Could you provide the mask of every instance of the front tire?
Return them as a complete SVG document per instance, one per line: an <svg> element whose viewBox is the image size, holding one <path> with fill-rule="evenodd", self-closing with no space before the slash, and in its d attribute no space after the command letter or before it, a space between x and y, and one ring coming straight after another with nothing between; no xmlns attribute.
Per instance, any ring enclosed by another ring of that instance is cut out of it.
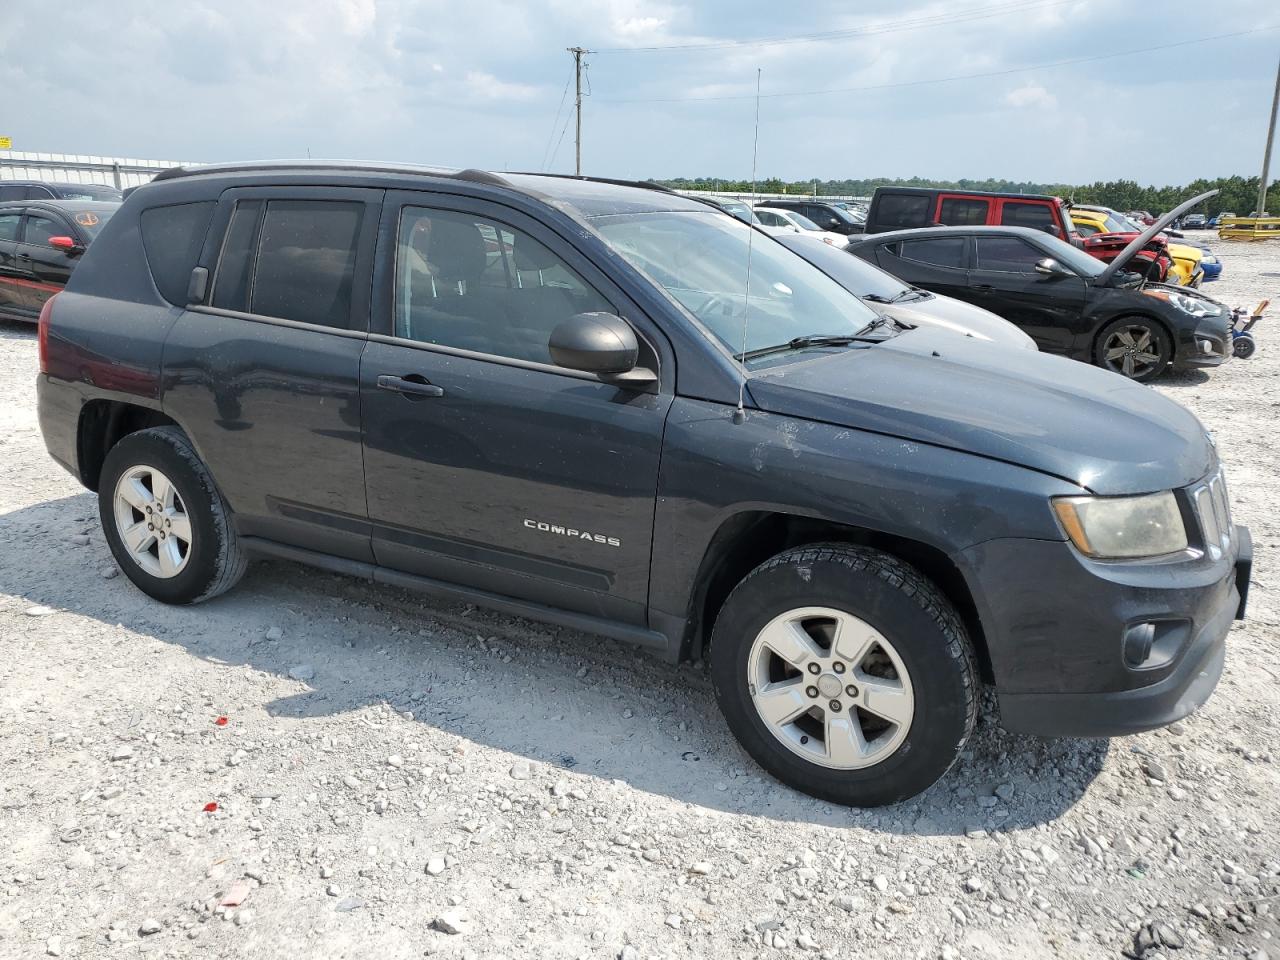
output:
<svg viewBox="0 0 1280 960"><path fill-rule="evenodd" d="M1144 317L1122 317L1105 326L1097 338L1094 353L1095 364L1138 382L1149 382L1160 376L1173 358L1172 344L1169 336L1158 322Z"/></svg>
<svg viewBox="0 0 1280 960"><path fill-rule="evenodd" d="M978 676L973 652L957 614L935 586L914 568L884 552L841 543L792 548L758 566L734 588L716 619L709 658L716 698L736 738L761 766L787 785L821 799L851 806L876 806L904 800L928 788L952 766L972 731L976 718Z"/></svg>
<svg viewBox="0 0 1280 960"><path fill-rule="evenodd" d="M248 563L231 522L230 512L186 435L178 428L165 426L140 431L124 437L107 453L98 483L100 516L106 540L122 572L149 596L169 604L200 603L233 587L241 577Z"/></svg>

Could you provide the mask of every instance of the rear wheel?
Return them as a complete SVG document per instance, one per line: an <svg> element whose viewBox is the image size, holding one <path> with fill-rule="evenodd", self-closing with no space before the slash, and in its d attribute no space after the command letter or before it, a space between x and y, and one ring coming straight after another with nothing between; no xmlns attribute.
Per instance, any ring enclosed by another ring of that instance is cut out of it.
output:
<svg viewBox="0 0 1280 960"><path fill-rule="evenodd" d="M144 430L124 437L107 453L99 480L100 517L108 544L121 570L146 594L168 603L194 603L213 597L235 585L248 565L232 525L229 512L206 469L183 432L168 426Z"/></svg>
<svg viewBox="0 0 1280 960"><path fill-rule="evenodd" d="M1172 346L1169 336L1156 321L1140 317L1125 317L1108 324L1099 335L1095 349L1095 364L1139 382L1148 382L1162 374L1172 358Z"/></svg>
<svg viewBox="0 0 1280 960"><path fill-rule="evenodd" d="M974 727L977 698L977 672L971 648L957 615L937 589L915 569L888 554L862 547L828 544L791 549L756 568L733 591L717 617L710 653L711 672L717 699L737 740L765 769L792 787L822 799L854 806L873 806L899 801L925 790L950 768Z"/></svg>

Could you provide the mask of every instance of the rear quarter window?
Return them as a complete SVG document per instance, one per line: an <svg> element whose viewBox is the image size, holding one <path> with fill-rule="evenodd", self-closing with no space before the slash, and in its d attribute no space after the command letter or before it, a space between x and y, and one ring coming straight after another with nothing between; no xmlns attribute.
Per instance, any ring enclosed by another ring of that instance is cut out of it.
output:
<svg viewBox="0 0 1280 960"><path fill-rule="evenodd" d="M201 251L215 203L211 201L153 207L143 211L140 217L140 229L144 248L153 280L164 299L175 305L186 305L189 279Z"/></svg>
<svg viewBox="0 0 1280 960"><path fill-rule="evenodd" d="M885 194L880 197L875 214L875 220L878 226L888 229L925 227L930 223L929 217L933 198L927 195Z"/></svg>
<svg viewBox="0 0 1280 960"><path fill-rule="evenodd" d="M962 269L966 268L966 239L962 236L955 237L942 237L918 240L905 240L901 242L899 255L904 259L944 267Z"/></svg>

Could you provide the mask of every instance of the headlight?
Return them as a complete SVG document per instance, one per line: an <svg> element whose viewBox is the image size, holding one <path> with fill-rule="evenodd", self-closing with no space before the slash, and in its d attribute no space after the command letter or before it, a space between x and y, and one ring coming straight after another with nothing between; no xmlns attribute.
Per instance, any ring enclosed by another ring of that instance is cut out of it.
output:
<svg viewBox="0 0 1280 960"><path fill-rule="evenodd" d="M1217 259L1214 255L1208 254L1204 254L1201 259L1202 264L1214 264L1219 263Z"/></svg>
<svg viewBox="0 0 1280 960"><path fill-rule="evenodd" d="M1192 316L1201 317L1215 315L1219 312L1216 307L1200 299L1176 292L1161 290L1149 290L1143 290L1144 294L1163 300Z"/></svg>
<svg viewBox="0 0 1280 960"><path fill-rule="evenodd" d="M1083 553L1093 558L1114 559L1153 557L1177 552L1187 548L1188 540L1181 514L1173 492L1165 492L1133 497L1107 498L1084 496L1054 498L1052 502L1054 511L1073 544Z"/></svg>

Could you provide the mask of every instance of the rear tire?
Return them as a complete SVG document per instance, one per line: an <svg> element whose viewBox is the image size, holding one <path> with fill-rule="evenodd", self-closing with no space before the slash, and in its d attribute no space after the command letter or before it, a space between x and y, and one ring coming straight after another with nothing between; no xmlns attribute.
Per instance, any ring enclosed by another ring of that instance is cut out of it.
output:
<svg viewBox="0 0 1280 960"><path fill-rule="evenodd" d="M98 488L100 515L106 540L122 572L150 597L171 604L191 604L214 597L236 585L247 567L247 558L239 543L229 512L209 473L184 433L176 427L162 426L126 435L106 454Z"/></svg>
<svg viewBox="0 0 1280 960"><path fill-rule="evenodd" d="M918 570L888 554L860 546L823 544L790 549L758 566L732 591L717 617L709 657L715 695L735 737L762 767L791 787L824 800L852 806L876 806L904 800L928 788L951 768L973 729L977 712L978 670L964 629L952 606Z"/></svg>

